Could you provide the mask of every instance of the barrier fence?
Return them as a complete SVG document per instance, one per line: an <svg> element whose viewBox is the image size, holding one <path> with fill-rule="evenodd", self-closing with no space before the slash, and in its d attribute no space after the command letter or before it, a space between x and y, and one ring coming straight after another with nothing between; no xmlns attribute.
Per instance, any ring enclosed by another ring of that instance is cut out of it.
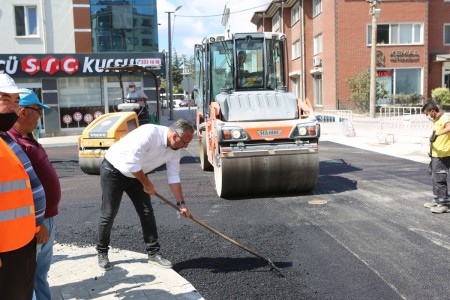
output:
<svg viewBox="0 0 450 300"><path fill-rule="evenodd" d="M376 118L371 118L353 114L351 110L325 110L317 114L317 118L321 125L321 130L322 134L338 134L349 137L367 135L376 138L379 143L393 143L399 137L425 138L431 136L432 124L421 111L421 107L383 107Z"/></svg>

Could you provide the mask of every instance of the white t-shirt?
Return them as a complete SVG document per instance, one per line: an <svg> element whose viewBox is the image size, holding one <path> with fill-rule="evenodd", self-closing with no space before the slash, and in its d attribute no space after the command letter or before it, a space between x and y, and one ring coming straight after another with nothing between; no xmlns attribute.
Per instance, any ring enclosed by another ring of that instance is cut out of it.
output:
<svg viewBox="0 0 450 300"><path fill-rule="evenodd" d="M136 103L139 103L141 107L144 107L145 105L145 101L141 99L149 100L148 99L148 98L142 90L136 90L132 92L130 90L126 97L126 99L135 100L137 100Z"/></svg>
<svg viewBox="0 0 450 300"><path fill-rule="evenodd" d="M132 131L110 147L105 156L108 161L125 176L133 178L135 177L130 173L142 170L145 174L166 163L168 181L169 184L180 182L179 171L180 173L180 151L171 149L167 144L168 127L151 124L145 124Z"/></svg>

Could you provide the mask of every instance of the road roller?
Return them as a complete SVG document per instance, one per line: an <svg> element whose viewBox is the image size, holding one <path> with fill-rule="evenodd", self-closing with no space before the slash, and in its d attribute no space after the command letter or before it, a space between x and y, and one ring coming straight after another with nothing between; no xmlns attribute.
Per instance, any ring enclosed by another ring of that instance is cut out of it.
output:
<svg viewBox="0 0 450 300"><path fill-rule="evenodd" d="M105 114L96 119L83 130L82 134L78 139L79 166L84 173L94 175L98 175L100 172L100 168L106 152L112 145L129 132L137 128L139 124L138 119L138 115L133 111L124 111L122 112L118 112ZM130 106L139 106L139 104L124 104Z"/></svg>
<svg viewBox="0 0 450 300"><path fill-rule="evenodd" d="M300 101L293 93L287 92L284 81L287 73L285 66L285 54L286 36L280 33L264 32L214 35L206 37L201 44L195 45L195 100L198 107L197 114L197 132L200 149L200 166L205 171L214 171L215 188L219 197L230 198L260 194L285 194L309 192L315 187L319 173L319 156L318 143L320 135L320 126L315 117L311 103L307 99Z"/></svg>

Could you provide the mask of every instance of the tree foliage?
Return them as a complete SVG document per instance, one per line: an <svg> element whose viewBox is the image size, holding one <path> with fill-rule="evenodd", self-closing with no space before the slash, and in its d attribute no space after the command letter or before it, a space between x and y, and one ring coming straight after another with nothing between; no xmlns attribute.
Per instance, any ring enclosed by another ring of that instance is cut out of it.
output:
<svg viewBox="0 0 450 300"><path fill-rule="evenodd" d="M348 79L347 83L351 91L350 100L354 101L356 109L361 112L368 112L370 109L370 76L369 72L364 72L357 74L353 77ZM376 82L376 99L381 99L387 97L388 93L385 89L385 83Z"/></svg>

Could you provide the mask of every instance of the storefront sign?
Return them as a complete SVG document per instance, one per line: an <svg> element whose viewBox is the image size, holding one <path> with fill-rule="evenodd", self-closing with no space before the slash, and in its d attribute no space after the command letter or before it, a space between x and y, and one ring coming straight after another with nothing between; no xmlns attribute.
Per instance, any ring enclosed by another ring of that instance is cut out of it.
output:
<svg viewBox="0 0 450 300"><path fill-rule="evenodd" d="M390 54L390 58L391 62L405 62L418 61L420 58L418 51L414 50L392 50Z"/></svg>
<svg viewBox="0 0 450 300"><path fill-rule="evenodd" d="M392 77L393 75L393 70L381 70L377 71L377 77Z"/></svg>
<svg viewBox="0 0 450 300"><path fill-rule="evenodd" d="M110 76L114 76L116 71L104 70L109 67L132 66L137 65L150 68L158 76L163 75L165 67L163 64L164 61L162 53L154 52L156 53L113 53L105 54L101 53L85 54L36 54L18 55L14 54L4 55L0 55L0 73L6 73L14 77L51 77L84 76L97 76L101 75Z"/></svg>

